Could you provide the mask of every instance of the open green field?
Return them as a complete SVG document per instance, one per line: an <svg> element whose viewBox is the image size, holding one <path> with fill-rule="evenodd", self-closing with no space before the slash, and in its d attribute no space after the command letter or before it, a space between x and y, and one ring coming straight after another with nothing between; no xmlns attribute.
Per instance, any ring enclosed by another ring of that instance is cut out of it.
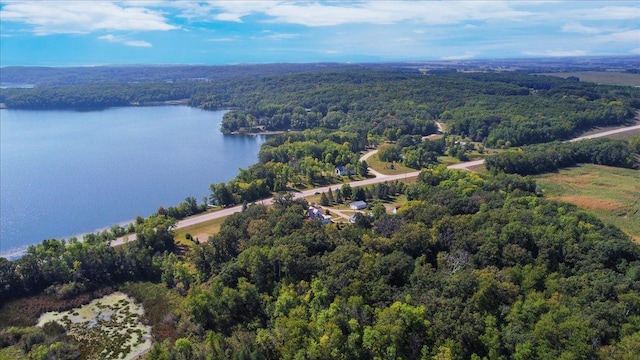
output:
<svg viewBox="0 0 640 360"><path fill-rule="evenodd" d="M225 219L226 218L221 218L212 220L195 225L175 230L175 234L174 238L177 243L181 245L189 247L195 244L191 241L186 239L186 235L189 234L191 235L193 239L197 239L201 242L206 242L209 236L219 232L221 226Z"/></svg>
<svg viewBox="0 0 640 360"><path fill-rule="evenodd" d="M617 226L640 243L640 171L636 170L617 168L598 165L587 164L563 170L556 173L546 174L536 177L537 182L542 186L545 197L571 203L596 215L604 222Z"/></svg>
<svg viewBox="0 0 640 360"><path fill-rule="evenodd" d="M402 174L416 171L416 170L405 166L400 162L395 162L392 164L379 160L377 154L373 156L366 160L369 166L376 171L386 175L391 175Z"/></svg>
<svg viewBox="0 0 640 360"><path fill-rule="evenodd" d="M640 74L627 73L623 72L605 72L586 71L582 72L573 72L551 73L544 73L539 75L544 75L555 76L563 78L567 78L572 76L577 77L582 81L598 83L599 84L622 85L640 86Z"/></svg>

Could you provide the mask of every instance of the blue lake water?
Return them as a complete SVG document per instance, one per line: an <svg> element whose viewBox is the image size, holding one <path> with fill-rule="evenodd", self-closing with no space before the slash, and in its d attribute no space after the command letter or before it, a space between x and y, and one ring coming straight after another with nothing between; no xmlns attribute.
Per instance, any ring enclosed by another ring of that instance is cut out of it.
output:
<svg viewBox="0 0 640 360"><path fill-rule="evenodd" d="M264 136L225 136L219 130L224 111L213 112L182 106L118 108L84 112L52 110L48 111L0 110L0 256L11 258L23 252L27 246L49 238L65 238L126 222L140 215L145 217L156 211L159 205L166 207L176 205L193 195L201 204L203 196L208 196L209 183L227 181L235 177L239 168L245 168L257 161L257 155Z"/></svg>

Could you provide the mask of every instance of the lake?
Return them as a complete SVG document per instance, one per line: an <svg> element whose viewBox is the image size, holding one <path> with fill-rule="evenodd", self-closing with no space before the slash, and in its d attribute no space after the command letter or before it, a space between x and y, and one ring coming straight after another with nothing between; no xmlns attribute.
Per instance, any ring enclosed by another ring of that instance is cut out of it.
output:
<svg viewBox="0 0 640 360"><path fill-rule="evenodd" d="M219 130L224 111L206 111L185 106L159 106L116 108L85 112L56 110L38 111L0 109L0 256L13 258L23 253L27 246L49 238L66 238L128 222L138 215L146 217L155 212L160 205L165 207L177 205L190 195L201 203L204 196L208 196L210 183L226 182L236 176L239 168L245 168L257 162L260 145L264 142L264 136L225 136Z"/></svg>

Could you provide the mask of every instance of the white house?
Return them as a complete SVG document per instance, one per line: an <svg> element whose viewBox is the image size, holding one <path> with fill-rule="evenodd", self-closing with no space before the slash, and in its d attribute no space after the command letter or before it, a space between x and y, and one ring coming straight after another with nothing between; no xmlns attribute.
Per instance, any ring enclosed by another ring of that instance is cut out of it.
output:
<svg viewBox="0 0 640 360"><path fill-rule="evenodd" d="M350 203L350 209L355 210L361 210L366 208L367 207L367 203L364 201L355 201Z"/></svg>
<svg viewBox="0 0 640 360"><path fill-rule="evenodd" d="M321 224L326 224L332 222L332 217L329 215L324 214L321 207L317 206L309 206L307 213L308 218L311 219L318 219L323 223Z"/></svg>

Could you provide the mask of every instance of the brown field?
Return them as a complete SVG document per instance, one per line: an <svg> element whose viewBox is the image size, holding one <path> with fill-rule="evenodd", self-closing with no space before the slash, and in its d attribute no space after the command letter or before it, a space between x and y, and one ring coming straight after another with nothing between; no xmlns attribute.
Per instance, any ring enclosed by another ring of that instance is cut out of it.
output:
<svg viewBox="0 0 640 360"><path fill-rule="evenodd" d="M625 169L596 165L585 164L554 173L537 176L536 180L543 190L545 197L552 199L571 203L599 217L603 222L617 226L634 239L640 243L640 170Z"/></svg>
<svg viewBox="0 0 640 360"><path fill-rule="evenodd" d="M556 200L572 203L582 208L592 210L597 210L615 212L619 211L624 208L624 204L611 200L600 199L593 197L571 196L559 196L553 198Z"/></svg>
<svg viewBox="0 0 640 360"><path fill-rule="evenodd" d="M627 73L621 72L604 72L587 71L583 72L574 72L552 73L543 73L539 75L558 76L556 77L566 78L573 76L578 77L581 81L588 82L592 82L600 84L621 85L640 86L640 74Z"/></svg>

